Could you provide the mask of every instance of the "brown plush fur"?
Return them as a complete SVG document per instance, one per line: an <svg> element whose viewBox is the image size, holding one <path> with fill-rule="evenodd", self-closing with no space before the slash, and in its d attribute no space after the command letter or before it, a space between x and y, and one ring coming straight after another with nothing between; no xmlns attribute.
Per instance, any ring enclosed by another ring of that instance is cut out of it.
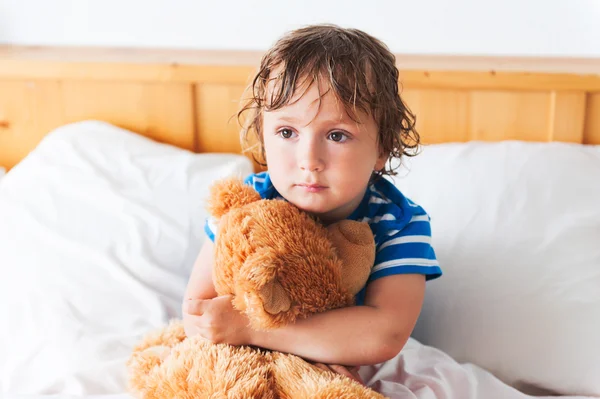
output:
<svg viewBox="0 0 600 399"><path fill-rule="evenodd" d="M354 296L365 283L374 260L374 243L370 228L364 223L345 221L326 228L284 200L262 200L254 190L240 181L232 179L215 184L211 193L210 210L220 220L215 245L214 285L219 295L230 294L234 296L234 306L248 316L253 329L277 328L314 313L352 304ZM186 338L181 322L173 322L163 330L150 334L135 348L128 363L131 390L137 397L146 399L195 398L382 398L382 396L348 378L321 370L296 356L252 348L210 343L199 337Z"/></svg>

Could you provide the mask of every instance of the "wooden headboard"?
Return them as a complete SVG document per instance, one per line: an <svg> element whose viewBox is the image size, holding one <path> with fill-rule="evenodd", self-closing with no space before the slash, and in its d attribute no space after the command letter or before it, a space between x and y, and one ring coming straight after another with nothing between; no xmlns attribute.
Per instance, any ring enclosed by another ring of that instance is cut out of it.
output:
<svg viewBox="0 0 600 399"><path fill-rule="evenodd" d="M238 124L234 117L242 93L260 59L260 53L177 50L17 47L0 45L0 166L10 168L26 155L50 130L66 123L87 119L103 120L158 140L198 152L240 152ZM398 55L403 97L417 117L417 127L424 143L433 143L474 140L496 141L510 139L534 141L560 141L593 144L600 144L600 59L557 59L410 56Z"/></svg>

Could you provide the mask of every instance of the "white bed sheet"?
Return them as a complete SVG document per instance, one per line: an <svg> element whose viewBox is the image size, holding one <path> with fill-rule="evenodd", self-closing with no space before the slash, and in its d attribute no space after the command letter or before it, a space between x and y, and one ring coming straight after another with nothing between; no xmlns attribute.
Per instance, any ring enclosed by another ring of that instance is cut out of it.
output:
<svg viewBox="0 0 600 399"><path fill-rule="evenodd" d="M377 366L362 367L360 373L367 385L392 399L525 399L534 397L523 393L504 383L487 371L472 364L460 364L441 350L422 344L411 337L398 357ZM582 399L587 398L582 396L561 396L562 399ZM556 396L536 396L535 398L542 399L556 398Z"/></svg>
<svg viewBox="0 0 600 399"><path fill-rule="evenodd" d="M535 397L524 394L505 384L491 374L473 364L459 364L442 351L422 344L411 338L401 353L395 358L388 362L376 366L362 367L360 373L368 385L391 399L526 399ZM134 399L130 394L120 394L76 396L64 395L33 395L23 396L13 395L5 396L5 399L56 399L73 398L96 399ZM574 396L561 396L562 399L589 399L592 397ZM545 399L556 398L556 396L534 396L538 399Z"/></svg>

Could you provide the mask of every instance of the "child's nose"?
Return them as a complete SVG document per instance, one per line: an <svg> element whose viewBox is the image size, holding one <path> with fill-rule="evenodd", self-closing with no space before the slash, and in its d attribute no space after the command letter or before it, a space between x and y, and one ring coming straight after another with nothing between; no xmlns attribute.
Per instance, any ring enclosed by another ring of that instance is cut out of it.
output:
<svg viewBox="0 0 600 399"><path fill-rule="evenodd" d="M319 147L319 144L312 140L308 141L299 146L298 161L299 166L301 170L312 172L318 172L323 170L325 163Z"/></svg>
<svg viewBox="0 0 600 399"><path fill-rule="evenodd" d="M301 169L306 171L313 172L318 172L323 170L324 164L324 163L319 157L315 156L305 156L300 160L299 165Z"/></svg>

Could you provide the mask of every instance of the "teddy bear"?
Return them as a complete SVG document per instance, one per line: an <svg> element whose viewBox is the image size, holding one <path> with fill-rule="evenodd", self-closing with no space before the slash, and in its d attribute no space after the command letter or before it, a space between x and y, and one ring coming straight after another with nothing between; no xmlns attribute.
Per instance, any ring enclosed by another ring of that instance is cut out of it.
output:
<svg viewBox="0 0 600 399"><path fill-rule="evenodd" d="M214 287L219 295L233 295L232 304L237 310L246 314L252 328L266 330L278 328L315 313L353 304L355 296L365 284L374 261L376 247L368 224L347 220L326 226L285 200L263 200L255 190L238 179L227 179L212 185L208 209L218 221L218 232L215 239L215 264L213 274ZM181 321L172 321L163 329L149 334L135 347L128 363L130 392L141 399L192 398L384 398L379 394L347 377L320 369L297 356L253 347L211 343L198 336L187 338Z"/></svg>

